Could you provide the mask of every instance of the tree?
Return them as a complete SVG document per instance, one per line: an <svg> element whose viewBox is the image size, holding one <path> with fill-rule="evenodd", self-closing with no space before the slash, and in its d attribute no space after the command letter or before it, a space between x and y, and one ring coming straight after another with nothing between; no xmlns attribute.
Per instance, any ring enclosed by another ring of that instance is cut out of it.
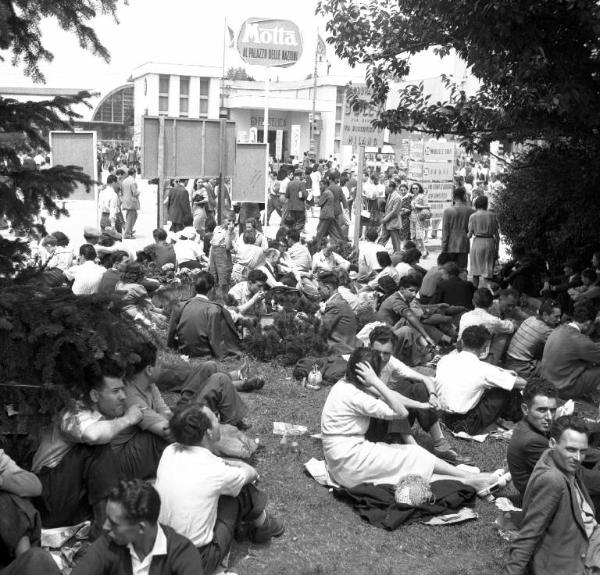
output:
<svg viewBox="0 0 600 575"><path fill-rule="evenodd" d="M255 79L251 76L248 73L243 67L230 67L227 71L225 79L231 80L238 81L236 80L245 81L255 81Z"/></svg>
<svg viewBox="0 0 600 575"><path fill-rule="evenodd" d="M91 94L82 91L78 96L70 98L60 97L41 102L20 102L0 97L0 219L8 219L14 228L21 231L22 240L10 241L0 237L0 276L11 277L24 259L28 251L27 240L43 231L43 227L36 223L41 207L58 216L66 213L55 201L69 197L79 182L89 189L94 181L75 166L57 166L47 171L39 172L22 165L19 155L32 153L37 149L49 150L46 136L50 130L73 129L73 123L79 116L69 108L74 104L84 102ZM89 23L100 13L114 14L119 0L0 0L0 49L8 52L14 66L24 65L24 72L38 82L44 82L41 64L53 60L53 54L43 46L40 25L43 19L54 17L62 28L77 35L80 45L108 61L110 56Z"/></svg>
<svg viewBox="0 0 600 575"><path fill-rule="evenodd" d="M399 89L399 103L395 109L382 111L374 123L395 133L404 130L426 132L434 135L455 134L469 148L486 149L492 140L520 142L540 139L557 141L566 138L580 142L597 140L600 126L600 7L595 0L477 0L380 0L376 2L357 2L353 0L320 0L317 12L327 17L328 42L334 46L336 54L353 65L366 64L368 82L375 107L385 106L393 82L405 78L410 69L409 57L429 48L441 57L453 51L464 60L480 84L475 94L468 96L457 82L445 76L450 98L444 102L434 102L423 91L423 85L410 85ZM351 104L359 105L358 99L351 97Z"/></svg>

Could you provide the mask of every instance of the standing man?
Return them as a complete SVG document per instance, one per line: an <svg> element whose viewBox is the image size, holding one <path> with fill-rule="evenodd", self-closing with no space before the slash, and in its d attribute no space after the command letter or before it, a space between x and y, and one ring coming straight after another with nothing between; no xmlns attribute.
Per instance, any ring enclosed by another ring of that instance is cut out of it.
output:
<svg viewBox="0 0 600 575"><path fill-rule="evenodd" d="M166 200L168 214L168 218L171 222L171 226L170 231L175 233L180 231L187 226L191 226L193 221L190 202L190 198L188 192L177 178L174 186L170 191Z"/></svg>
<svg viewBox="0 0 600 575"><path fill-rule="evenodd" d="M339 229L335 215L335 209L334 205L335 201L332 190L324 185L321 185L321 193L319 199L319 205L320 209L319 214L319 221L316 234L316 244L320 246L322 239L330 235L331 235L334 240L341 240L341 232Z"/></svg>
<svg viewBox="0 0 600 575"><path fill-rule="evenodd" d="M467 204L466 190L460 186L453 191L453 206L446 208L443 213L442 220L442 243L441 245L442 253L448 253L453 261L462 269L467 269L469 249L468 228L469 217L475 210Z"/></svg>
<svg viewBox="0 0 600 575"><path fill-rule="evenodd" d="M401 219L402 197L398 191L396 182L392 181L388 183L391 192L386 204L384 217L382 222L381 233L378 243L385 246L391 237L393 252L400 252L402 248L401 235L401 230L402 226Z"/></svg>
<svg viewBox="0 0 600 575"><path fill-rule="evenodd" d="M286 186L286 199L287 197L286 212L291 216L294 228L302 231L305 224L306 216L305 201L308 195L306 189L305 182L301 180L303 174L303 170L297 170L294 174L294 179Z"/></svg>
<svg viewBox="0 0 600 575"><path fill-rule="evenodd" d="M523 504L523 517L518 536L512 542L504 573L508 575L523 575L527 573L561 575L584 575L589 541L597 525L590 497L581 477L581 463L588 446L588 432L584 420L575 416L565 416L557 419L550 429L550 449L544 452L534 469L526 489Z"/></svg>
<svg viewBox="0 0 600 575"><path fill-rule="evenodd" d="M135 230L134 229L140 207L139 197L140 193L135 178L136 172L135 168L128 168L128 176L121 182L122 196L122 209L126 211L126 224L124 232L124 239L133 239Z"/></svg>

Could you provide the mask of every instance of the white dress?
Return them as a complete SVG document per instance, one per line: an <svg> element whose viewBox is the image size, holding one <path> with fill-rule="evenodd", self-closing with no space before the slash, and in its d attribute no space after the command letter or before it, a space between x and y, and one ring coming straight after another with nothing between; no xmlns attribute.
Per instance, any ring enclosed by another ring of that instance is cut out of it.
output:
<svg viewBox="0 0 600 575"><path fill-rule="evenodd" d="M362 483L385 484L397 484L400 478L408 474L416 474L422 476L427 482L431 480L436 459L431 453L417 445L375 443L367 441L365 437L371 417L387 420L397 419L398 415L383 401L364 392L345 380L341 380L333 386L325 403L321 419L322 440L325 460L331 477L342 486L352 488Z"/></svg>

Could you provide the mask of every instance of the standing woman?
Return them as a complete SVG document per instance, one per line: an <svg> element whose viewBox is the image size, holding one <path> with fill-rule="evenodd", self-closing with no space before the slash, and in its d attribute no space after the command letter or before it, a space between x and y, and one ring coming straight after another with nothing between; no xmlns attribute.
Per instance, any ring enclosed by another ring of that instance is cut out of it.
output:
<svg viewBox="0 0 600 575"><path fill-rule="evenodd" d="M424 258L428 257L429 253L425 245L425 241L429 227L431 214L430 210L430 206L425 196L425 192L422 186L417 183L412 183L411 190L414 195L412 203L411 221L414 221L414 239L417 247L421 252Z"/></svg>
<svg viewBox="0 0 600 575"><path fill-rule="evenodd" d="M412 202L413 196L406 183L402 182L399 187L399 192L401 196L401 206L400 210L401 218L401 226L400 235L402 241L411 240L411 222Z"/></svg>
<svg viewBox="0 0 600 575"><path fill-rule="evenodd" d="M469 256L470 262L470 272L473 277L473 283L477 289L479 286L479 278L482 277L488 282L492 280L494 265L498 257L499 241L499 232L497 219L495 213L488 211L488 197L484 195L476 198L474 204L476 212L470 215L468 226L468 237L473 239Z"/></svg>

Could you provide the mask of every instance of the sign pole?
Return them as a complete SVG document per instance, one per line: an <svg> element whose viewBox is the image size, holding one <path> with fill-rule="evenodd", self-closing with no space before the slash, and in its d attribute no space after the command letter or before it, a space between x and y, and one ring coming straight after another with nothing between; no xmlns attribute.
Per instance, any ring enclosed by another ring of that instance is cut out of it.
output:
<svg viewBox="0 0 600 575"><path fill-rule="evenodd" d="M354 203L354 212L355 222L353 242L354 248L358 250L361 228L362 196L364 162L365 146L360 144L359 149L357 171L357 185Z"/></svg>
<svg viewBox="0 0 600 575"><path fill-rule="evenodd" d="M265 205L264 211L265 217L265 226L268 224L266 223L269 197L269 144L268 140L269 124L269 100L270 78L270 68L268 65L266 68L265 93L265 100L263 126L263 141L266 145L265 181L264 203Z"/></svg>
<svg viewBox="0 0 600 575"><path fill-rule="evenodd" d="M164 172L165 156L164 142L165 138L165 121L164 116L159 116L158 155L157 169L158 173L157 208L157 228L160 228L165 223L164 212L164 182L165 176Z"/></svg>

